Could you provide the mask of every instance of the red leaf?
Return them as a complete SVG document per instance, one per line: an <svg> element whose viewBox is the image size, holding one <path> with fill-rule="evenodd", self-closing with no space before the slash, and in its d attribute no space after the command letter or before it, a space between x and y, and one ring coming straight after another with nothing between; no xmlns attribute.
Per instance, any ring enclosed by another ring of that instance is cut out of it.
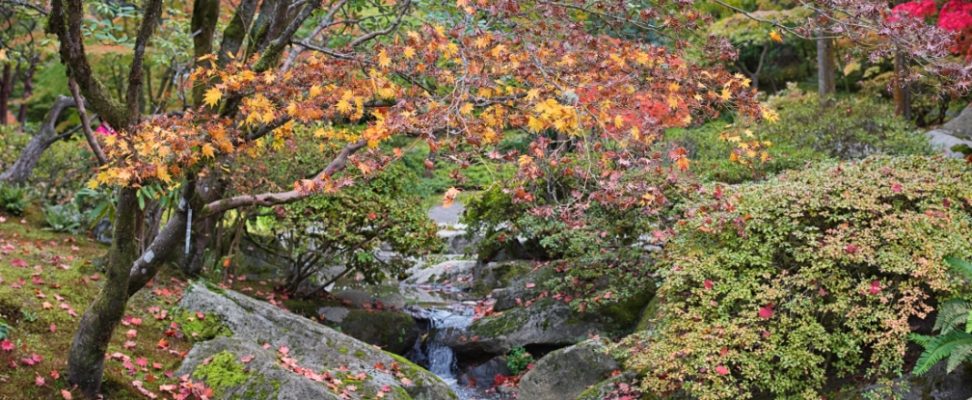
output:
<svg viewBox="0 0 972 400"><path fill-rule="evenodd" d="M876 295L881 292L882 288L881 283L879 280L874 280L870 283L870 287L868 291L870 295Z"/></svg>
<svg viewBox="0 0 972 400"><path fill-rule="evenodd" d="M723 376L728 375L730 371L727 367L723 365L720 365L715 368L715 370L718 374Z"/></svg>
<svg viewBox="0 0 972 400"><path fill-rule="evenodd" d="M711 290L714 286L713 280L707 279L703 281L703 287L707 290Z"/></svg>
<svg viewBox="0 0 972 400"><path fill-rule="evenodd" d="M15 345L8 339L3 339L0 343L0 347L3 351L8 352L12 351L15 349Z"/></svg>

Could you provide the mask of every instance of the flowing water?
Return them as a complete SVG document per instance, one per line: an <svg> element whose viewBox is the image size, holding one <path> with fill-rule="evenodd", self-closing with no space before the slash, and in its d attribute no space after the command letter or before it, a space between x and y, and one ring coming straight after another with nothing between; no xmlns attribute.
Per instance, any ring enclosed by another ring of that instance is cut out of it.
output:
<svg viewBox="0 0 972 400"><path fill-rule="evenodd" d="M427 333L421 337L417 341L411 352L407 355L409 359L424 367L441 378L454 390L460 400L490 400L499 398L494 394L477 388L470 387L460 380L460 367L453 349L443 343L442 338L446 335L463 335L472 323L474 318L474 304L460 301L408 307L415 318L421 321L427 321Z"/></svg>

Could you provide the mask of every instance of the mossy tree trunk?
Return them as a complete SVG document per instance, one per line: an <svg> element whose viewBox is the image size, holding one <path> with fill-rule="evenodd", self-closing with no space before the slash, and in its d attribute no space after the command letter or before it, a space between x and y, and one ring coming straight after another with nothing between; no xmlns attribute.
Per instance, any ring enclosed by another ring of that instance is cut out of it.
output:
<svg viewBox="0 0 972 400"><path fill-rule="evenodd" d="M129 296L128 291L130 268L137 257L137 249L135 241L131 240L136 234L136 217L138 209L136 190L132 188L121 188L117 197L118 202L111 249L109 255L105 284L97 297L85 312L82 317L70 348L68 363L68 380L79 388L84 395L94 399L100 392L104 363L104 355L115 328L123 316Z"/></svg>

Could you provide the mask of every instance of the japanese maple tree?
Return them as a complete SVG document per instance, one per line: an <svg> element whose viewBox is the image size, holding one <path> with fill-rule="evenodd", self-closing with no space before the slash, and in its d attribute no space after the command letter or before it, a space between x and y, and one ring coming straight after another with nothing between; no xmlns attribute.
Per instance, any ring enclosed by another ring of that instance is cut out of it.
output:
<svg viewBox="0 0 972 400"><path fill-rule="evenodd" d="M556 170L590 181L594 194L627 207L656 207L665 201L631 201L659 193L652 185L613 186L611 172L635 168L662 175L689 167L685 152L678 149L660 155L652 145L668 127L685 126L727 110L759 118L760 112L746 78L693 65L681 57L686 45L678 36L707 21L687 1L632 7L614 1L470 1L426 5L437 12L413 13L418 5L410 1L333 1L243 0L231 7L217 0L196 0L191 8L195 69L191 72L192 102L189 107L149 115L139 94L145 81L142 65L156 29L166 13L162 0L146 0L141 7L142 20L132 50L126 98L116 99L91 71L81 27L86 10L81 0L53 0L48 29L58 37L60 57L93 111L118 133L103 137L107 160L90 184L117 188L115 227L103 290L83 315L70 352L68 378L90 397L99 393L105 349L130 297L148 283L165 262L193 266L209 243L213 224L227 211L243 207L280 205L352 185L402 156L400 151L388 150L381 144L400 134L424 139L435 151L461 163L476 155L517 164L517 181L527 183L568 153L586 155L597 161L598 171ZM242 155L254 157L273 151L299 127L315 129L322 148L321 165L316 171L296 171L293 189L276 192L242 193L231 185L232 163ZM152 240L136 247L139 187L158 184L178 194L177 204ZM669 46L609 36L585 23L594 17L605 26L633 26L657 32ZM528 132L534 142L526 154L496 151L493 147L511 129ZM383 16L379 27L347 17L357 7L370 7ZM295 38L305 26L315 25L306 39ZM226 11L231 12L220 35L216 29ZM520 201L530 201L526 190Z"/></svg>

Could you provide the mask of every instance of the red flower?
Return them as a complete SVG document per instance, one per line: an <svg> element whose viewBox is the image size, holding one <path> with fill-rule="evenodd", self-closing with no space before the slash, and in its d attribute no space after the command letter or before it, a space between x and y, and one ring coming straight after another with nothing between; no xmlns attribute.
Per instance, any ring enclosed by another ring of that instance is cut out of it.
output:
<svg viewBox="0 0 972 400"><path fill-rule="evenodd" d="M900 4L896 6L892 9L891 16L887 19L890 21L894 21L901 17L905 16L922 19L932 16L936 13L937 9L936 4L934 0L922 0L920 1L912 1Z"/></svg>

